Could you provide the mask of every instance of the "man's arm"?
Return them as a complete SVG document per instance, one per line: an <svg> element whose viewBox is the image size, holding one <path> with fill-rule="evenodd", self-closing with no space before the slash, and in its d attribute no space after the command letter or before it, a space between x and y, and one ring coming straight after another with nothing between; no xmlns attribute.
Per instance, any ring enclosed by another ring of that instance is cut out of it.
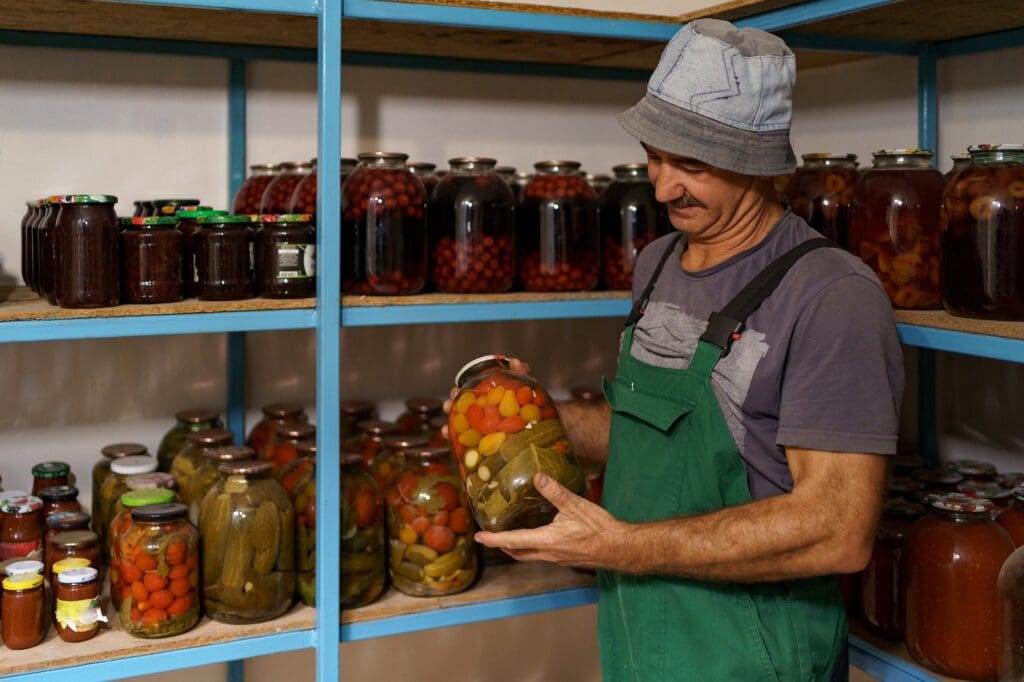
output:
<svg viewBox="0 0 1024 682"><path fill-rule="evenodd" d="M582 460L604 463L608 458L610 424L611 420L611 409L608 403L603 400L596 404L573 400L575 401L560 402L557 406L564 426L575 453Z"/></svg>

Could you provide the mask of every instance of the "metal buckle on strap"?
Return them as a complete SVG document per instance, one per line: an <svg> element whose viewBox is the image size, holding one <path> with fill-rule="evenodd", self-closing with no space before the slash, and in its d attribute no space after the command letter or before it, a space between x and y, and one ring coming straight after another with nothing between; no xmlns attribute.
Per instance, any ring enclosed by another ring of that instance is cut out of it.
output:
<svg viewBox="0 0 1024 682"><path fill-rule="evenodd" d="M720 313L712 312L707 327L700 339L720 348L723 352L723 357L729 353L732 342L739 339L745 326L743 322L739 322Z"/></svg>

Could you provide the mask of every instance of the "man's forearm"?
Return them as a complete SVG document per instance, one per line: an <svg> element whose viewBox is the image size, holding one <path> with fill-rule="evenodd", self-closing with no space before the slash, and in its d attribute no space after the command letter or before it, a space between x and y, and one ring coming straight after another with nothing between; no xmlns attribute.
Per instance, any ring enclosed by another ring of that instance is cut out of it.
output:
<svg viewBox="0 0 1024 682"><path fill-rule="evenodd" d="M568 401L558 403L558 409L569 438L578 457L584 460L598 462L606 462L608 458L609 436L611 417L611 407L603 400L599 403L588 403L581 401Z"/></svg>

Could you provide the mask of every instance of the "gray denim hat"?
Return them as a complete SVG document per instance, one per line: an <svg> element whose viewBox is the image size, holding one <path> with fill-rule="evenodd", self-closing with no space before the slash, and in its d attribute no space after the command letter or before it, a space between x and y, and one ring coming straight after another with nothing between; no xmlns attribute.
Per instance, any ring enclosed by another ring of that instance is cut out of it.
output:
<svg viewBox="0 0 1024 682"><path fill-rule="evenodd" d="M665 152L699 160L712 166L747 175L766 176L792 173L797 165L789 137L793 87L795 80L795 57L781 38L757 29L738 29L729 22L711 19L700 19L685 25L668 43L648 84L646 95L637 105L619 115L618 120L625 130L640 141Z"/></svg>

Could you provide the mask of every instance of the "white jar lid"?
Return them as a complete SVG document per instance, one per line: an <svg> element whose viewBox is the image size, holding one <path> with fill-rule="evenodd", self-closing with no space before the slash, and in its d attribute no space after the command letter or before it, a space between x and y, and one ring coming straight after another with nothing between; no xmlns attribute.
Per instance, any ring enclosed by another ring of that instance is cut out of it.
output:
<svg viewBox="0 0 1024 682"><path fill-rule="evenodd" d="M129 456L113 460L110 465L112 472L121 475L129 475L147 473L156 471L158 464L157 459L149 456L141 455L137 456Z"/></svg>
<svg viewBox="0 0 1024 682"><path fill-rule="evenodd" d="M43 562L32 560L25 560L12 563L7 565L5 569L7 576L13 576L21 574L41 574L44 568Z"/></svg>
<svg viewBox="0 0 1024 682"><path fill-rule="evenodd" d="M60 572L57 576L58 582L62 584L79 584L88 582L97 579L98 573L97 569L90 567L85 567L81 568L73 568Z"/></svg>

